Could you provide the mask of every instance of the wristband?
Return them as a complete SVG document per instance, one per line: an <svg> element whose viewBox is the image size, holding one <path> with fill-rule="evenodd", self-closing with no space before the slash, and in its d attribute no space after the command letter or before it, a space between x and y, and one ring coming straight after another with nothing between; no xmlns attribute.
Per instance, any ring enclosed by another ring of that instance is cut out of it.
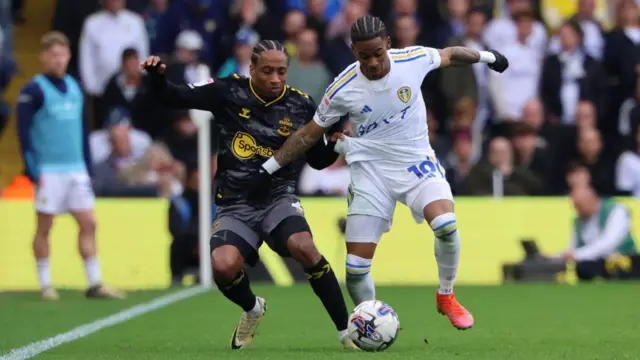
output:
<svg viewBox="0 0 640 360"><path fill-rule="evenodd" d="M488 51L481 51L479 52L480 56L479 62L481 63L485 63L489 64L493 63L497 60L495 55L492 53Z"/></svg>
<svg viewBox="0 0 640 360"><path fill-rule="evenodd" d="M274 157L270 157L266 162L262 164L262 168L263 168L268 172L266 173L272 174L280 169L281 167L275 159Z"/></svg>

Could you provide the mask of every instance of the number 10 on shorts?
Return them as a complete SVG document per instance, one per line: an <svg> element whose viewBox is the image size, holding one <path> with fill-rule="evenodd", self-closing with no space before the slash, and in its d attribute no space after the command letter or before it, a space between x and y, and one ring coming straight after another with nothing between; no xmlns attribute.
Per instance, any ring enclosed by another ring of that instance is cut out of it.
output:
<svg viewBox="0 0 640 360"><path fill-rule="evenodd" d="M408 172L413 174L419 178L425 178L429 179L438 177L443 178L445 177L445 171L439 162L439 161L434 155L433 157L429 156L426 160L416 165L413 165L407 168Z"/></svg>

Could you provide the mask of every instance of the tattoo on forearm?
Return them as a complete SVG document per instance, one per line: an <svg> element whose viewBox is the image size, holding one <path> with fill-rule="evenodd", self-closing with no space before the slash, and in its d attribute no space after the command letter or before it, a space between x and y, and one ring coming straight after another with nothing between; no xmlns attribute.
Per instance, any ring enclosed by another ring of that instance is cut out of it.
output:
<svg viewBox="0 0 640 360"><path fill-rule="evenodd" d="M451 47L450 66L463 66L472 64L476 63L480 60L480 56L479 52L473 49L465 47L457 46L455 47Z"/></svg>
<svg viewBox="0 0 640 360"><path fill-rule="evenodd" d="M301 131L298 131L291 136L276 153L274 156L275 160L282 166L286 166L302 155L314 145L315 141L309 138L308 135Z"/></svg>

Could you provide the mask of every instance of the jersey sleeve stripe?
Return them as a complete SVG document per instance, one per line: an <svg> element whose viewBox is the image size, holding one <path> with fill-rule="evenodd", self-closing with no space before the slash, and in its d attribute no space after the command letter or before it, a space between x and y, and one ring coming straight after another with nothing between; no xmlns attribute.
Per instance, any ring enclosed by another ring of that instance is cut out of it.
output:
<svg viewBox="0 0 640 360"><path fill-rule="evenodd" d="M345 86L355 78L357 77L357 72L355 69L350 72L342 79L335 84L332 88L328 89L326 95L331 99Z"/></svg>
<svg viewBox="0 0 640 360"><path fill-rule="evenodd" d="M411 58L397 59L394 58L394 63L400 63L414 61L414 60L426 57L426 54L422 54Z"/></svg>
<svg viewBox="0 0 640 360"><path fill-rule="evenodd" d="M425 49L422 47L412 47L412 48L401 50L390 51L390 52L392 55L392 56L404 54L409 54Z"/></svg>
<svg viewBox="0 0 640 360"><path fill-rule="evenodd" d="M339 81L345 78L345 76L346 76L351 73L351 71L359 64L354 64L352 65L342 72L334 79L333 78L333 82L327 86L327 91L325 91L325 93L329 92L330 89Z"/></svg>
<svg viewBox="0 0 640 360"><path fill-rule="evenodd" d="M392 54L392 58L395 60L399 60L411 58L421 55L426 55L426 51L423 49L419 49L415 51L414 51L404 54Z"/></svg>

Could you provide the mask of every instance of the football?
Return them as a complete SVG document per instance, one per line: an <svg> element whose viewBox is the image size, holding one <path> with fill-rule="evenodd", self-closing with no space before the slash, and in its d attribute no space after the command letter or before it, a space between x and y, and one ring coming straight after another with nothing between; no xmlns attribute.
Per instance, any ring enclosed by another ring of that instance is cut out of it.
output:
<svg viewBox="0 0 640 360"><path fill-rule="evenodd" d="M399 318L395 311L387 304L378 300L370 300L359 304L351 313L349 319L348 330L349 336L358 347L365 351L382 351L387 349L394 343L397 338L400 326Z"/></svg>

